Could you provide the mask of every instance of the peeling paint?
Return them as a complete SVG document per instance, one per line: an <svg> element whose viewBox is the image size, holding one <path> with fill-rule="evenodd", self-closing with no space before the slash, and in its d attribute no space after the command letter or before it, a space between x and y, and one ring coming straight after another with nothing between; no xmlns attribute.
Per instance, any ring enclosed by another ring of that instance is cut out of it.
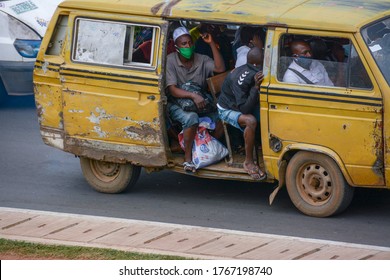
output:
<svg viewBox="0 0 390 280"><path fill-rule="evenodd" d="M36 103L37 112L38 120L39 123L42 123L43 117L44 119L45 111L44 107L40 104Z"/></svg>
<svg viewBox="0 0 390 280"><path fill-rule="evenodd" d="M48 67L49 63L50 62L46 61L42 64L42 69L44 73L45 75L48 70Z"/></svg>
<svg viewBox="0 0 390 280"><path fill-rule="evenodd" d="M94 130L93 131L98 134L100 138L105 138L107 137L107 133L101 130L101 127L97 126L94 126Z"/></svg>
<svg viewBox="0 0 390 280"><path fill-rule="evenodd" d="M116 136L134 140L144 142L148 144L152 144L161 143L159 129L160 123L158 118L154 118L152 122L148 122L140 120L135 120L130 116L119 117L107 113L105 109L99 107L95 107L95 112L91 112L89 117L85 117L93 124L94 124L92 132L96 133L100 138L109 138L113 136ZM125 121L129 125L120 125L115 129L117 130L109 131L102 129L102 125L106 125L102 122L103 120L119 122ZM72 109L68 112L75 113L81 113L81 110L76 110Z"/></svg>
<svg viewBox="0 0 390 280"><path fill-rule="evenodd" d="M64 140L63 136L60 132L56 132L52 130L46 130L42 128L41 129L41 136L45 144L49 145L62 150L64 149Z"/></svg>
<svg viewBox="0 0 390 280"><path fill-rule="evenodd" d="M85 110L81 110L71 109L67 111L70 113L83 113L84 111Z"/></svg>
<svg viewBox="0 0 390 280"><path fill-rule="evenodd" d="M107 115L105 110L98 107L94 109L98 114L99 115L95 115L92 111L90 117L86 117L93 123L96 124L100 124L100 120L103 119L110 119L114 117L111 115Z"/></svg>

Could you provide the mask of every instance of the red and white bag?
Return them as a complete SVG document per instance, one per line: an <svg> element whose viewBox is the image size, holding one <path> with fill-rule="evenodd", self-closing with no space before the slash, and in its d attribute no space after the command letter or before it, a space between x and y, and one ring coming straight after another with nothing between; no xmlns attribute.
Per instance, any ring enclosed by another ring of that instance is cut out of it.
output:
<svg viewBox="0 0 390 280"><path fill-rule="evenodd" d="M192 160L197 170L198 169L207 166L219 161L228 155L228 151L226 147L216 139L210 135L206 127L202 126L199 126L196 134L192 149ZM178 136L180 145L184 151L184 141L183 132L182 130Z"/></svg>

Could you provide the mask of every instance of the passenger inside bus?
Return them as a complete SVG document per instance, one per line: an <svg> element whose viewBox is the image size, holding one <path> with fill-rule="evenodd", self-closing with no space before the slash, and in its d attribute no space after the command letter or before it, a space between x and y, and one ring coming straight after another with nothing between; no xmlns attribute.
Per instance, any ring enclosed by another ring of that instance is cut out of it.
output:
<svg viewBox="0 0 390 280"><path fill-rule="evenodd" d="M255 162L253 155L253 149L256 147L255 142L256 129L258 129L259 120L254 116L259 116L259 88L264 76L262 71L263 65L263 51L256 47L252 47L247 54L247 63L231 71L224 81L218 101L217 105L220 119L229 124L239 129L243 132L245 141L245 160L243 164L244 170L255 180L262 180L266 178L266 175Z"/></svg>
<svg viewBox="0 0 390 280"><path fill-rule="evenodd" d="M195 104L199 111L206 107L206 100L200 95L183 89L182 86L188 82L196 83L203 89L207 88L206 79L216 73L221 73L225 71L225 67L221 53L219 51L213 38L210 33L203 33L202 38L212 49L214 60L205 55L194 53L194 45L191 37L188 31L185 27L178 27L173 33L173 39L175 43L176 51L167 57L166 70L166 88L168 92L169 100L167 108L171 120L179 122L183 128L184 142L184 160L183 167L185 172L196 172L195 166L192 160L192 147L199 122L199 116L204 116L201 113L185 111L182 107L178 105L177 99L191 99ZM218 118L217 112L213 112L206 114L209 117L216 123L213 135L217 139L221 137L223 133L222 125Z"/></svg>
<svg viewBox="0 0 390 280"><path fill-rule="evenodd" d="M254 126L244 122L240 128L233 125L226 126L225 138L220 139L222 143L226 144L232 150L232 154L230 154L229 165L240 168L244 168L247 173L255 180L263 180L266 176L259 166L259 162L257 158L253 158L253 154L257 155L260 144L259 122L260 114L258 100L250 105L255 107L251 115L255 117ZM232 45L237 28L232 27L224 29L225 25L200 23L192 24L193 28L188 31L192 38L197 38L195 45L195 54L199 52L213 58L211 46L204 41L200 34L210 34L212 38L217 37L220 41L215 41L217 49L222 57L224 61L230 61L226 70L234 69L235 62L233 59ZM184 127L188 132L188 125L177 119L173 109L177 109L176 105L169 102L167 109L168 112L167 123L171 152L177 154L183 152L180 147L177 136ZM265 38L265 31L260 27L255 27L245 26L242 37L244 42L246 42L245 49L248 49L247 55L250 49L258 45L256 53L260 52L258 59L263 60L263 41ZM253 127L255 137L254 142L256 149L250 148L254 153L246 152L246 147L244 139L246 127ZM188 151L184 151L185 155L184 168L187 171L193 172L196 170L191 167L190 157ZM223 80L219 79L217 88L221 88ZM167 83L166 85L168 89L171 82L168 81L169 76L167 72ZM212 71L211 76L215 75L220 76L217 71ZM257 61L255 64L262 67L262 62ZM247 58L241 59L246 66ZM255 94L258 99L258 88ZM222 129L218 134L223 135ZM191 27L191 23L187 23L189 27ZM171 25L177 26L176 22ZM170 90L168 95L172 96ZM229 46L224 46L228 42ZM225 50L229 50L229 55ZM197 35L199 31L203 32ZM169 65L167 63L167 71Z"/></svg>

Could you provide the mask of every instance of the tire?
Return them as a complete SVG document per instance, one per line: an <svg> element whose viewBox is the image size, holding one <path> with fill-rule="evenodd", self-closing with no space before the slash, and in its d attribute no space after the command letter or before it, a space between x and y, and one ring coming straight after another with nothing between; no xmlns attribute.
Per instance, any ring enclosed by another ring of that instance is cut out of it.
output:
<svg viewBox="0 0 390 280"><path fill-rule="evenodd" d="M85 178L92 188L99 192L112 194L124 192L124 191L133 187L137 181L140 175L141 167L130 164L122 164L100 161L82 157L80 157L80 163L83 174Z"/></svg>
<svg viewBox="0 0 390 280"><path fill-rule="evenodd" d="M286 185L289 196L296 208L306 215L317 217L328 217L342 212L348 207L352 200L354 192L354 188L350 187L345 180L343 175L339 168L333 159L325 155L311 152L302 151L295 154L287 166L286 177Z"/></svg>

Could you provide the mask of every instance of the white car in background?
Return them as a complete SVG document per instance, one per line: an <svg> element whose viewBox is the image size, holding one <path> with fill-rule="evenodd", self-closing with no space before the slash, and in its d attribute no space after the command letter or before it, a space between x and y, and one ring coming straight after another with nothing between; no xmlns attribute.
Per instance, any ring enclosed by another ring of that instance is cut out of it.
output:
<svg viewBox="0 0 390 280"><path fill-rule="evenodd" d="M57 6L62 0L0 0L0 103L8 95L24 95L33 94L32 73L36 56L38 52L41 42L49 22Z"/></svg>

